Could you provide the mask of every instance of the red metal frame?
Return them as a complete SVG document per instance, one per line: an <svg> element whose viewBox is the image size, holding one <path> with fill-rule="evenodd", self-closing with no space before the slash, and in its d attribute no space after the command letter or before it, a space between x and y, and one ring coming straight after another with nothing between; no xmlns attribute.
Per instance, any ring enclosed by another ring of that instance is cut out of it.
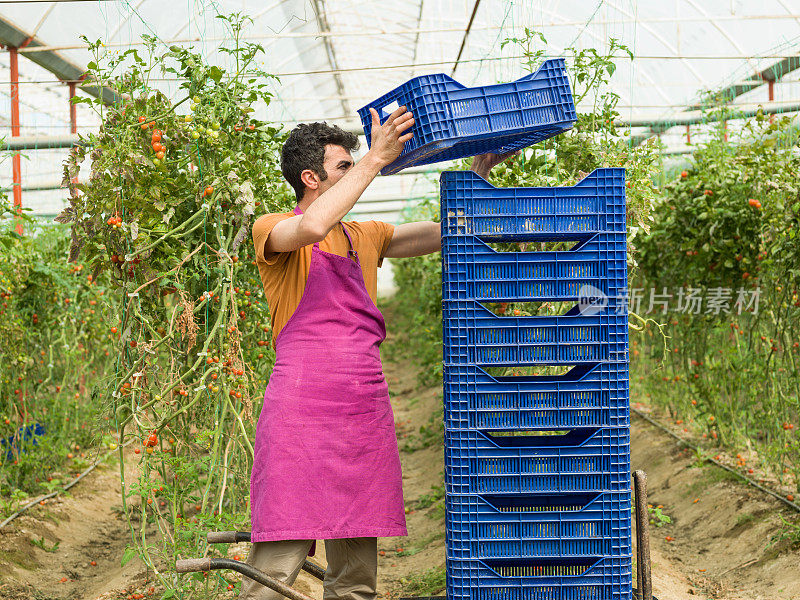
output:
<svg viewBox="0 0 800 600"><path fill-rule="evenodd" d="M72 99L76 94L76 82L72 81L68 82L69 89L70 109L70 117L71 133L76 135L77 131L76 105L72 103Z"/></svg>
<svg viewBox="0 0 800 600"><path fill-rule="evenodd" d="M77 134L77 122L76 105L72 102L72 98L76 95L76 81L68 81L69 95L70 127L71 134ZM77 176L71 179L73 184L78 184L78 178Z"/></svg>
<svg viewBox="0 0 800 600"><path fill-rule="evenodd" d="M774 86L775 80L768 80L768 100L772 103L774 100ZM774 123L775 116L774 114L770 114L770 123Z"/></svg>

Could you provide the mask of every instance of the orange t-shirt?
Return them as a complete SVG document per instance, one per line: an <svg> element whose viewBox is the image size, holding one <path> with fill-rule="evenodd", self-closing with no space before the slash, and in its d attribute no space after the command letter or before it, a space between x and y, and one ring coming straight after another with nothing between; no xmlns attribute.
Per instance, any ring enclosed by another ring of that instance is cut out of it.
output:
<svg viewBox="0 0 800 600"><path fill-rule="evenodd" d="M271 318L273 347L280 332L295 311L303 295L311 261L313 243L290 252L264 254L265 243L274 226L280 221L294 216L293 212L265 214L256 220L252 229L257 264ZM367 291L373 302L377 303L377 268L381 266L394 232L394 225L378 221L344 221L359 259ZM341 224L337 224L319 244L320 250L346 257L350 247Z"/></svg>

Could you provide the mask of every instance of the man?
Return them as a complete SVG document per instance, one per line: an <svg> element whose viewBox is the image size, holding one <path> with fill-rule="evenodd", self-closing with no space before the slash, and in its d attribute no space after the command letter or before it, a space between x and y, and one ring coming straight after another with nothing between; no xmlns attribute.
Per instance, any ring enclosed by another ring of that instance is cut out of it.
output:
<svg viewBox="0 0 800 600"><path fill-rule="evenodd" d="M276 363L269 381L257 427L251 486L252 546L246 562L291 585L316 539L324 539L328 564L324 584L324 599L374 600L376 593L377 567L377 537L407 536L402 490L400 462L391 406L378 350L386 334L383 318L376 306L377 270L383 259L425 255L441 249L440 225L434 221L397 225L379 222L341 222L382 168L397 159L412 134L413 115L401 106L381 125L373 109L371 148L356 165L350 152L358 147L357 136L323 123L301 124L291 132L282 150L282 172L297 194L298 203L293 212L263 215L252 226L257 262L271 316ZM277 600L280 595L244 577L240 599ZM473 169L484 177L503 157L485 154L473 160Z"/></svg>

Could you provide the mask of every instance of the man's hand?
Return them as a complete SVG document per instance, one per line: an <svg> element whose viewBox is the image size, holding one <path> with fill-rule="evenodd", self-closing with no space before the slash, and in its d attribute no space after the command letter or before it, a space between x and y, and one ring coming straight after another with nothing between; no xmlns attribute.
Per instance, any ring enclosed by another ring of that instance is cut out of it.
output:
<svg viewBox="0 0 800 600"><path fill-rule="evenodd" d="M406 141L410 140L413 136L412 132L404 133L414 125L413 113L407 111L405 106L401 106L392 113L381 126L377 110L370 108L372 119L370 151L366 154L371 155L382 167L388 165L398 158L402 152Z"/></svg>
<svg viewBox="0 0 800 600"><path fill-rule="evenodd" d="M487 179L492 168L507 158L520 154L521 150L512 151L504 154L488 153L474 156L471 166L471 170L485 179Z"/></svg>

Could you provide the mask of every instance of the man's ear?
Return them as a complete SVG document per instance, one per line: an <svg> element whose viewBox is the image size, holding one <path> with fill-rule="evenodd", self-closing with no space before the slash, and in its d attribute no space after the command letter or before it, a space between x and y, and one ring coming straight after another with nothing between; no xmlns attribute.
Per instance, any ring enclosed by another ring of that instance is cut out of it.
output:
<svg viewBox="0 0 800 600"><path fill-rule="evenodd" d="M318 189L321 181L318 174L312 170L308 169L304 169L300 174L300 178L302 183L308 188L312 190Z"/></svg>

